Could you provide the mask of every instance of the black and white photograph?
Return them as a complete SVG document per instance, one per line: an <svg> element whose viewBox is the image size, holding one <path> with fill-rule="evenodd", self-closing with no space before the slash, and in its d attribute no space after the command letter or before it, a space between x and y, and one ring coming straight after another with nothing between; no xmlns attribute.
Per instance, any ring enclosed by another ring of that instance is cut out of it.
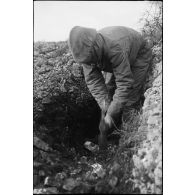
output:
<svg viewBox="0 0 195 195"><path fill-rule="evenodd" d="M151 194L178 195L193 194L194 190L195 160L194 150L195 146L194 115L195 106L194 102L195 96L194 84L195 80L194 52L195 38L194 20L195 16L193 0L183 1L174 0L154 1L82 1L57 0L10 0L1 2L0 11L1 24L0 39L1 68L0 75L0 138L0 194L4 195L17 194L21 195L42 194Z"/></svg>
<svg viewBox="0 0 195 195"><path fill-rule="evenodd" d="M163 142L162 138L163 114L162 108L163 96L163 73L163 61L162 57L163 47L163 1L33 1L33 8L33 194L40 194L146 194L163 194Z"/></svg>

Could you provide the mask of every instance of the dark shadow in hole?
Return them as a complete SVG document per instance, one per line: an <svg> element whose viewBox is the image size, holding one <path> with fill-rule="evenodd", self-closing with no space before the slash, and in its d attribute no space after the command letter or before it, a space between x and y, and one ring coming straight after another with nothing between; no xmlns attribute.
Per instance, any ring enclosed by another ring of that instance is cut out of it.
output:
<svg viewBox="0 0 195 195"><path fill-rule="evenodd" d="M99 129L98 129L100 117L100 109L95 100L92 98L79 104L76 104L75 101L71 101L67 99L67 96L63 95L59 95L61 96L56 96L51 98L51 102L43 105L42 113L41 111L38 116L34 117L35 124L36 122L36 127L45 126L47 130L46 135L47 136L43 136L44 141L48 143L51 147L60 151L68 147L74 147L79 150L83 148L83 144L85 140L93 138L99 134Z"/></svg>

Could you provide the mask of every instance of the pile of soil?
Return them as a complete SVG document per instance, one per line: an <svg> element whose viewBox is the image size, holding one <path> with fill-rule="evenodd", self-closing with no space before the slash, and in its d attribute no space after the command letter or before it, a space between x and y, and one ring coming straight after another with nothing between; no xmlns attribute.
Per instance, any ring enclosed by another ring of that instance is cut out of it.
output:
<svg viewBox="0 0 195 195"><path fill-rule="evenodd" d="M98 126L100 118L100 110L96 102L89 92L84 80L82 72L82 67L73 60L72 56L69 52L68 47L66 42L52 43L38 42L34 44L34 94L33 98L34 108L34 136L44 141L52 147L53 149L62 150L67 147L72 146L79 148L84 142L86 138L94 138L99 133Z"/></svg>

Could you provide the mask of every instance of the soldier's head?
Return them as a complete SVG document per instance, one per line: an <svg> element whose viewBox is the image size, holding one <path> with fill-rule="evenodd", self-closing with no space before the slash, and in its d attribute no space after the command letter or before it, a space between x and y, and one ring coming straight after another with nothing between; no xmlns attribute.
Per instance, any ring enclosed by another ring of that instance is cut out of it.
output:
<svg viewBox="0 0 195 195"><path fill-rule="evenodd" d="M95 29L82 27L78 26L74 26L70 32L68 43L69 47L76 62L81 63L90 63L93 61L92 56L92 47L94 42L97 35L97 31Z"/></svg>

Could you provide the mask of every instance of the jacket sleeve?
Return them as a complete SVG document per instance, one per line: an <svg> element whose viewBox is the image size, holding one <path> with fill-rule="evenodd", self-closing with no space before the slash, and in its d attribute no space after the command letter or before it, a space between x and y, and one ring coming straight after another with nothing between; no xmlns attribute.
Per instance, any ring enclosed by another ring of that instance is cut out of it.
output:
<svg viewBox="0 0 195 195"><path fill-rule="evenodd" d="M127 102L129 97L130 90L134 82L134 80L132 72L130 66L129 60L127 54L119 47L121 46L118 46L113 49L115 50L110 53L110 60L112 64L113 71L117 88L116 87L115 93L113 97L113 100L110 105L107 112L113 119L116 119L121 112L124 106Z"/></svg>
<svg viewBox="0 0 195 195"><path fill-rule="evenodd" d="M84 64L83 65L83 70L85 78L86 83L89 89L89 90L97 102L101 109L107 109L110 103L108 96L108 92L105 83L105 81L101 72L97 67Z"/></svg>

